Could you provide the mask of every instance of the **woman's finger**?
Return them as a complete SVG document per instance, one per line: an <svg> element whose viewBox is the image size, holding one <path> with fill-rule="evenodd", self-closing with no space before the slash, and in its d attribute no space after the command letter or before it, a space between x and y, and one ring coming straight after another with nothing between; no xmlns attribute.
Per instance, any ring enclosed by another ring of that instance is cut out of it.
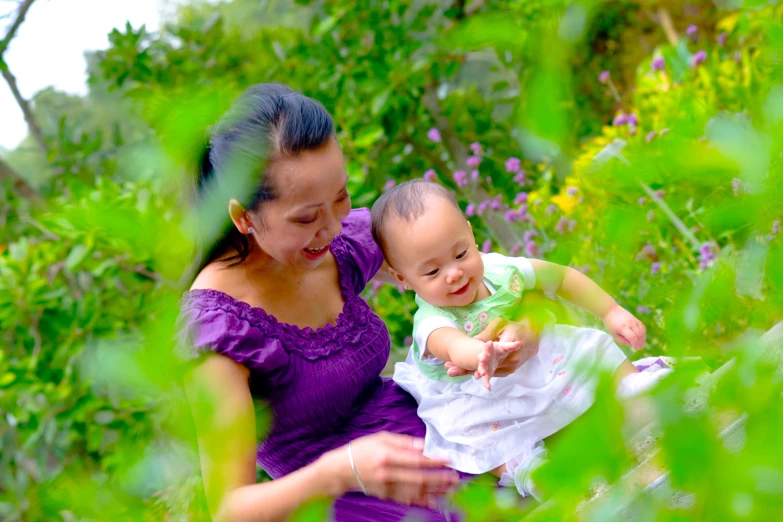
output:
<svg viewBox="0 0 783 522"><path fill-rule="evenodd" d="M503 352L510 352L519 349L520 345L520 341L497 341L493 343L494 349L499 350Z"/></svg>

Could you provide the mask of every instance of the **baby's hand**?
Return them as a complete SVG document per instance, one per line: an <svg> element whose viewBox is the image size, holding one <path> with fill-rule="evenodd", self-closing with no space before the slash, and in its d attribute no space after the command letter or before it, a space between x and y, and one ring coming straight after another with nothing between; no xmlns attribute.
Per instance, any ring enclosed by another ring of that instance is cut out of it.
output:
<svg viewBox="0 0 783 522"><path fill-rule="evenodd" d="M635 350L643 348L646 338L646 330L644 325L634 316L629 312L617 304L606 315L603 320L605 326L614 339L619 343L631 347Z"/></svg>
<svg viewBox="0 0 783 522"><path fill-rule="evenodd" d="M485 386L488 390L491 390L490 380L500 364L510 352L518 349L520 345L519 341L510 342L490 341L486 341L482 351L478 356L478 367L476 371L476 378L482 378Z"/></svg>

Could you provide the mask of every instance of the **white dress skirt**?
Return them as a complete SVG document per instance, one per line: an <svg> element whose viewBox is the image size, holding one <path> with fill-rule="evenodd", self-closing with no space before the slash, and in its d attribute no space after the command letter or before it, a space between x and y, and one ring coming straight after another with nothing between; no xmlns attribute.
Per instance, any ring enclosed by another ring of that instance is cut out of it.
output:
<svg viewBox="0 0 783 522"><path fill-rule="evenodd" d="M426 425L424 456L446 459L455 470L473 474L488 472L529 451L537 442L570 424L593 404L595 392L601 372L613 373L627 357L608 334L599 330L554 324L545 328L540 339L538 353L509 376L491 378L491 391L485 388L482 381L471 378L459 381L434 380L425 376L416 364L414 350L410 350L406 361L395 364L393 379L417 400L419 416Z"/></svg>

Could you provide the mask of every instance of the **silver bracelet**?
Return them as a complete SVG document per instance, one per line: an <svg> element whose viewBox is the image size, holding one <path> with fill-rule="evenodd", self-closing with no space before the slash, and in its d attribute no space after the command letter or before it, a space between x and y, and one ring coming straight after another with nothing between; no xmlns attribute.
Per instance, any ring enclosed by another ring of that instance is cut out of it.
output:
<svg viewBox="0 0 783 522"><path fill-rule="evenodd" d="M348 453L350 464L357 482L362 491L365 495L369 495L366 488L359 475L355 465L352 453L351 443L349 441L348 446Z"/></svg>

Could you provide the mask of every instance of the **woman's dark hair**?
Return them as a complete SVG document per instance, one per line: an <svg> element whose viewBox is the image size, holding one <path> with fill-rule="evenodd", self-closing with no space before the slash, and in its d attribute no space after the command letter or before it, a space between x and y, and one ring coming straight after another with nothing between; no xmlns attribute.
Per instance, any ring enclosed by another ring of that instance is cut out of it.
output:
<svg viewBox="0 0 783 522"><path fill-rule="evenodd" d="M247 257L250 249L248 239L238 231L226 214L226 205L231 198L236 198L247 210L258 210L263 202L276 199L279 195L267 169L269 160L281 157L297 157L301 152L322 148L334 135L334 124L330 115L320 103L281 84L259 84L246 89L213 129L207 147L202 156L197 185L198 221L197 226L203 254L200 268L230 252L230 256L222 258L233 266L241 264Z"/></svg>

